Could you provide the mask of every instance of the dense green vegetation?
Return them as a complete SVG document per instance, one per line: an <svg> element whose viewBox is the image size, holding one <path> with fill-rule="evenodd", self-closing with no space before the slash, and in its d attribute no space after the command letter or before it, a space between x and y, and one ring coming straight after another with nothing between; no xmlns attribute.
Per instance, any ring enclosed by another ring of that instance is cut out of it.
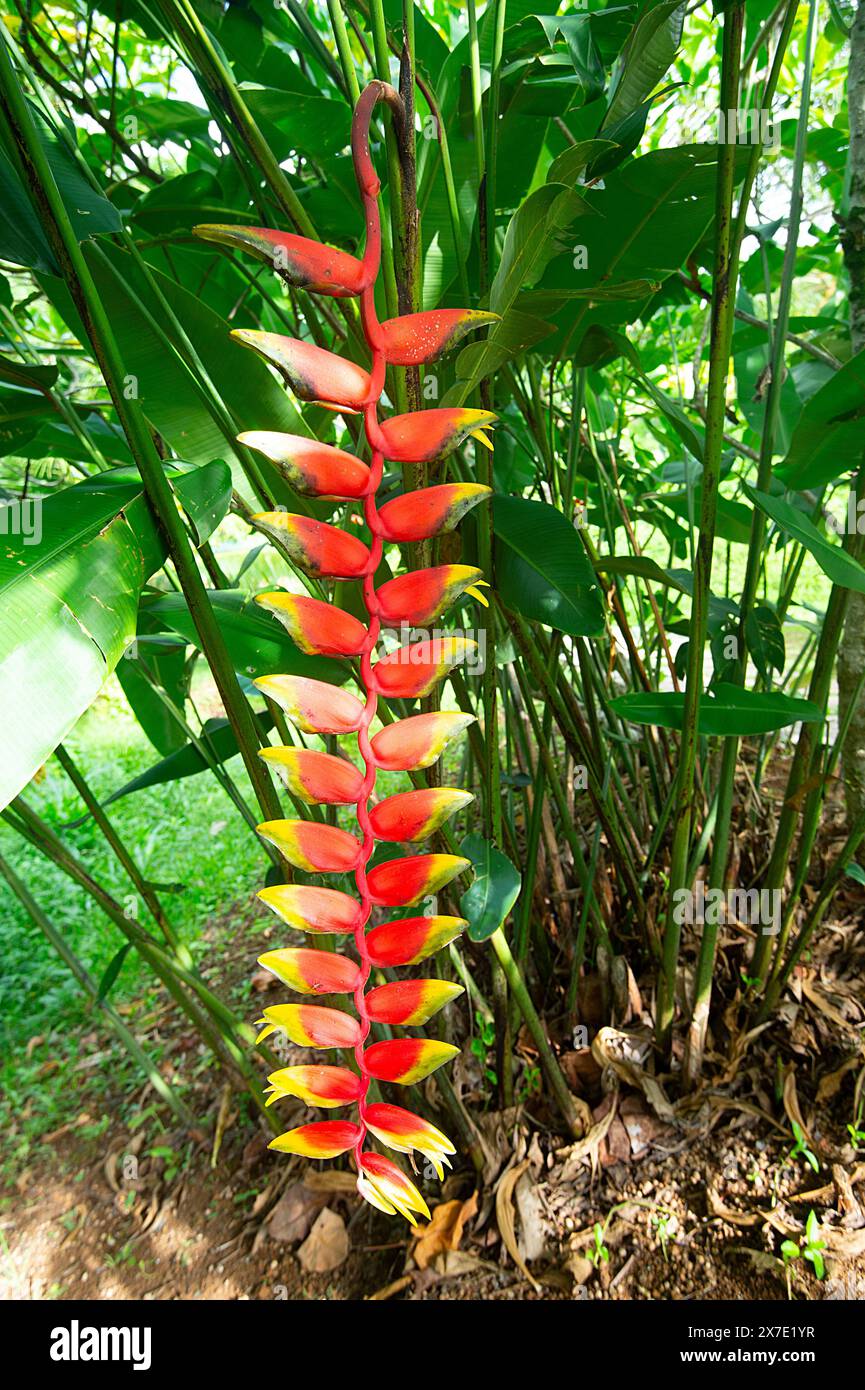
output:
<svg viewBox="0 0 865 1390"><path fill-rule="evenodd" d="M865 409L862 268L865 115L851 116L845 82L853 3L566 3L542 14L515 0L468 3L122 0L118 7L14 0L0 36L0 472L6 505L0 572L0 703L8 747L0 771L3 806L2 1044L12 1105L30 1081L21 1041L45 1034L59 1047L90 1010L139 1001L162 985L232 1079L260 1104L263 1066L252 1042L248 1000L206 988L201 933L284 869L264 855L254 824L294 813L256 753L261 742L289 745L298 737L250 681L275 670L348 683L349 666L302 652L253 596L275 586L326 597L359 612L351 584L310 582L254 522L260 510L304 511L357 530L356 506L298 497L285 474L237 436L251 430L289 431L362 453L357 417L296 401L263 363L228 337L232 328L284 333L365 362L353 301L315 297L255 259L192 234L199 223L276 226L360 254L364 240L348 145L352 106L371 77L391 80L416 108L410 137L382 119L373 153L384 183L385 263L379 314L458 306L492 309L500 321L430 367L388 369L387 411L465 404L498 413L494 455L475 442L425 466L388 464L382 495L449 481L488 481L496 495L450 536L386 551L385 565L477 562L492 585L489 609L463 595L444 622L481 640L486 666L456 671L440 693L444 706L477 715L465 753L451 753L444 778L473 788L477 802L441 831L435 846L474 863L443 901L469 918L468 934L437 966L473 983L451 1032L460 1044L491 1028L490 1082L504 1102L529 1093L511 1039L524 1026L537 1052L554 1121L576 1135L580 1125L557 1060L557 1036L581 1022L580 982L599 975L608 1019L630 971L652 1003L658 1065L684 1090L700 1085L707 1035L722 1053L732 1008L744 1025L772 1017L796 963L809 951L865 836L857 752L862 669L856 643L865 578L857 522ZM742 920L734 966L716 960L720 921L683 919L676 908L698 881L711 890L780 895L771 919ZM827 860L815 850L838 775L844 777L850 833ZM64 1105L63 1072L47 1078L31 1124L49 1126ZM54 950L51 929L91 974L100 999L90 1003ZM443 1081L439 1100L469 1152L475 1120ZM434 697L392 703L395 718L436 707ZM157 766L150 785L109 803L110 794ZM83 816L82 794L105 807L108 823ZM382 780L380 793L410 786L403 774ZM165 1098L182 1108L183 1076Z"/></svg>

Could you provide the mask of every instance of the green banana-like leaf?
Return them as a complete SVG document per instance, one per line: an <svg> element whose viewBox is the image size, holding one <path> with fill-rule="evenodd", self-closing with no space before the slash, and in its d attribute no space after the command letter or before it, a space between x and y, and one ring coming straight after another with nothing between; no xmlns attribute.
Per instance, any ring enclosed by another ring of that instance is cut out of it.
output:
<svg viewBox="0 0 865 1390"><path fill-rule="evenodd" d="M572 635L598 635L604 628L604 615L594 572L576 530L561 513L548 504L515 497L496 496L493 501L495 544L494 570L496 590L507 607L526 618L543 623Z"/></svg>
<svg viewBox="0 0 865 1390"><path fill-rule="evenodd" d="M819 707L810 701L774 692L759 692L720 682L711 691L704 694L700 701L698 731L705 736L747 736L773 732L798 722L820 722L824 716ZM682 730L685 692L634 692L613 699L609 706L626 722Z"/></svg>
<svg viewBox="0 0 865 1390"><path fill-rule="evenodd" d="M0 806L18 794L89 706L135 635L139 597L145 581L164 561L162 545L139 484L115 480L109 472L36 502L36 511L26 512L21 503L9 503L0 541L0 718L6 734L4 756L0 765Z"/></svg>

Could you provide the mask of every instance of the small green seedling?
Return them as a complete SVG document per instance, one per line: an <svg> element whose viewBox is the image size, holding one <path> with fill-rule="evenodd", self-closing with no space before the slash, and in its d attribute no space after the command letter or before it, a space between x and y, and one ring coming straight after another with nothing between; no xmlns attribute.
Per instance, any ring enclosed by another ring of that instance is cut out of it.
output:
<svg viewBox="0 0 865 1390"><path fill-rule="evenodd" d="M820 1166L818 1159L808 1145L804 1133L796 1121L792 1121L792 1127L795 1143L787 1157L788 1162L793 1159L800 1156L805 1160L815 1173L819 1172Z"/></svg>
<svg viewBox="0 0 865 1390"><path fill-rule="evenodd" d="M478 1058L484 1068L484 1077L490 1085L497 1085L497 1076L494 1070L486 1065L488 1052L495 1045L495 1027L493 1021L477 1010L475 1015L477 1034L472 1040L470 1045L472 1053Z"/></svg>
<svg viewBox="0 0 865 1390"><path fill-rule="evenodd" d="M677 1225L676 1217L671 1213L657 1212L652 1214L651 1221L660 1243L665 1264L669 1262L668 1251L668 1243Z"/></svg>
<svg viewBox="0 0 865 1390"><path fill-rule="evenodd" d="M816 1214L813 1209L809 1211L804 1232L804 1238L800 1244L788 1238L781 1244L781 1253L787 1274L788 1298L790 1294L790 1266L801 1258L811 1263L816 1277L821 1280L825 1277L825 1265L822 1252L826 1249L826 1242L820 1239L820 1226Z"/></svg>
<svg viewBox="0 0 865 1390"><path fill-rule="evenodd" d="M859 1098L860 1086L857 1085L854 1119L853 1123L848 1124L847 1128L852 1144L855 1149L865 1146L865 1131L862 1127L863 1121L863 1110L865 1110L865 1100Z"/></svg>
<svg viewBox="0 0 865 1390"><path fill-rule="evenodd" d="M593 1230L594 1240L594 1248L590 1256L592 1263L597 1270L601 1263L605 1263L609 1261L609 1251L604 1243L604 1238L605 1230L601 1223L595 1223Z"/></svg>

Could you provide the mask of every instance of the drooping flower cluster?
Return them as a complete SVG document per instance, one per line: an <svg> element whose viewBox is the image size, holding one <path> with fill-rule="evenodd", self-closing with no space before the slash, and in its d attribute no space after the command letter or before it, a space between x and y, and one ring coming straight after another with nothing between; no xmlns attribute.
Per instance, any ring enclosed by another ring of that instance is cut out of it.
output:
<svg viewBox="0 0 865 1390"><path fill-rule="evenodd" d="M415 854L368 867L376 840L410 844L423 841L472 798L465 791L433 787L401 793L370 806L377 769L414 771L432 766L450 740L466 728L472 716L438 710L387 723L371 736L380 699L422 697L471 652L474 643L463 637L432 637L372 660L382 625L424 627L483 579L475 567L449 564L403 574L375 589L384 543L415 543L451 529L490 489L476 484L447 484L402 494L378 510L376 500L385 462L427 462L445 455L472 435L488 443L482 429L495 419L489 412L462 408L433 409L378 421L387 365L408 366L431 362L468 332L496 318L479 310L439 310L378 322L373 294L381 260L380 186L369 152L369 122L379 99L398 109L400 97L384 83L372 82L358 101L351 132L354 167L364 209L366 238L362 260L300 236L260 228L200 226L196 235L268 260L293 286L336 298L359 297L362 328L371 356L370 371L314 345L277 334L239 330L232 335L277 368L298 398L361 415L372 458L369 465L343 450L296 435L252 431L239 437L274 463L295 491L312 497L355 500L362 505L371 543L309 517L273 511L254 518L304 572L319 579L360 580L367 622L319 599L282 592L261 594L257 601L280 620L303 652L359 660L363 700L335 685L292 675L266 675L255 683L305 734L356 735L363 771L340 757L306 748L268 747L261 752L304 804L354 805L361 837L323 822L291 819L266 822L258 830L292 864L310 874L354 874L360 900L332 888L292 884L264 888L258 895L284 922L304 932L353 936L358 962L329 951L291 947L267 952L260 963L300 995L352 994L357 1015L305 1002L265 1008L261 1039L277 1030L307 1049L353 1049L358 1073L339 1065L288 1066L271 1074L269 1103L290 1095L324 1109L356 1105L356 1119L307 1123L273 1140L271 1148L323 1159L353 1150L360 1194L374 1206L415 1223L415 1213L429 1214L421 1193L394 1161L365 1147L368 1133L397 1153L423 1153L441 1177L454 1145L433 1125L401 1107L367 1100L371 1080L411 1086L451 1059L458 1049L440 1041L408 1036L366 1044L373 1023L403 1028L422 1025L462 989L440 979L413 979L367 988L372 969L414 965L450 943L467 924L456 916L408 916L367 929L372 907L412 908L469 865L457 855Z"/></svg>

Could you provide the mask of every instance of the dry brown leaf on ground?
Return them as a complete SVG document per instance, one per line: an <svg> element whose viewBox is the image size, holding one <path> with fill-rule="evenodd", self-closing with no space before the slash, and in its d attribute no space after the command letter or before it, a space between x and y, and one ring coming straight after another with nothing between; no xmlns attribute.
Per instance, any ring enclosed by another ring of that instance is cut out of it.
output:
<svg viewBox="0 0 865 1390"><path fill-rule="evenodd" d="M797 1125L809 1145L814 1142L805 1123L798 1100L794 1064L790 1063L787 1067L783 1085L783 1102L786 1114L792 1125Z"/></svg>
<svg viewBox="0 0 865 1390"><path fill-rule="evenodd" d="M757 1224L764 1218L760 1212L750 1213L741 1212L726 1206L711 1187L707 1187L706 1192L709 1209L713 1216L717 1217L732 1225L741 1226L752 1226Z"/></svg>
<svg viewBox="0 0 865 1390"><path fill-rule="evenodd" d="M558 1152L564 1159L564 1164L554 1180L559 1184L573 1181L578 1174L586 1157L590 1159L593 1174L597 1172L599 1161L599 1149L612 1124L616 1114L616 1099L615 1094L610 1108L600 1121L591 1128L585 1137L567 1148Z"/></svg>
<svg viewBox="0 0 865 1390"><path fill-rule="evenodd" d="M727 1110L734 1110L757 1118L771 1125L786 1137L788 1132L782 1124L759 1106L751 1102L713 1094L708 1097L708 1102L713 1112L720 1114Z"/></svg>
<svg viewBox="0 0 865 1390"><path fill-rule="evenodd" d="M500 1180L496 1190L496 1218L499 1231L506 1248L514 1263L535 1290L539 1292L539 1287L529 1271L519 1251L516 1235L515 1222L516 1210L513 1199L514 1190L521 1176L529 1168L529 1159L506 1172Z"/></svg>
<svg viewBox="0 0 865 1390"><path fill-rule="evenodd" d="M545 1255L551 1233L551 1225L536 1182L530 1171L522 1174L514 1189L514 1198L519 1219L518 1246L524 1261L532 1261L539 1260Z"/></svg>
<svg viewBox="0 0 865 1390"><path fill-rule="evenodd" d="M302 1240L308 1235L318 1214L327 1201L327 1195L313 1190L302 1182L295 1182L289 1187L276 1204L267 1223L267 1231L270 1238L278 1242L291 1243Z"/></svg>
<svg viewBox="0 0 865 1390"><path fill-rule="evenodd" d="M618 1079L642 1091L651 1107L661 1120L675 1122L675 1112L658 1081L645 1070L644 1062L651 1056L652 1048L651 1034L646 1031L628 1033L612 1028L606 1027L600 1029L592 1043L592 1051L603 1070L611 1069Z"/></svg>
<svg viewBox="0 0 865 1390"><path fill-rule="evenodd" d="M821 990L817 988L811 977L804 977L801 982L802 986L802 991L812 1005L818 1009L826 1018L846 1032L850 1031L852 1027L851 1022L833 1006Z"/></svg>
<svg viewBox="0 0 865 1390"><path fill-rule="evenodd" d="M839 1091L844 1077L847 1073L862 1064L862 1056L857 1053L850 1057L837 1069L823 1076L819 1083L816 1097L818 1102L831 1098Z"/></svg>
<svg viewBox="0 0 865 1390"><path fill-rule="evenodd" d="M444 1251L454 1251L459 1248L465 1225L477 1213L478 1195L476 1190L465 1202L457 1199L441 1203L433 1209L431 1222L419 1230L412 1254L419 1269L426 1269L436 1255Z"/></svg>
<svg viewBox="0 0 865 1390"><path fill-rule="evenodd" d="M344 1220L326 1206L319 1214L307 1238L298 1250L298 1258L303 1269L308 1272L323 1273L334 1270L344 1263L349 1253L349 1241Z"/></svg>

